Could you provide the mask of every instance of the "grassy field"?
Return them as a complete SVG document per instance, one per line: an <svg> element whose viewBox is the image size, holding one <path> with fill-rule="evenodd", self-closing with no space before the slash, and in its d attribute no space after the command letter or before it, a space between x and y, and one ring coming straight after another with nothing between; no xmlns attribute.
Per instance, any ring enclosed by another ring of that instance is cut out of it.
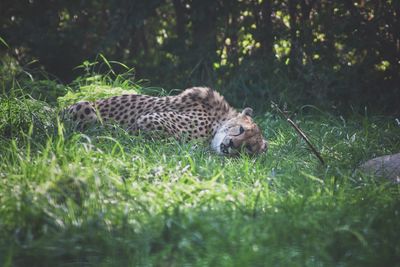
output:
<svg viewBox="0 0 400 267"><path fill-rule="evenodd" d="M394 118L354 115L350 119L305 107L294 117L321 152L328 164L323 167L289 125L271 110L255 117L271 144L268 153L259 157L223 158L214 154L202 142L180 143L172 139L156 140L141 136L131 136L118 127L95 127L83 133L73 132L70 126L61 122L56 114L67 104L82 98L89 99L117 94L123 91L140 92L155 92L150 88L143 88L123 78L90 77L78 80L68 87L49 81L36 81L23 85L16 83L4 89L0 101L0 266L278 266L400 266L400 187L385 180L361 174L356 169L360 162L371 157L400 151L400 129Z"/></svg>

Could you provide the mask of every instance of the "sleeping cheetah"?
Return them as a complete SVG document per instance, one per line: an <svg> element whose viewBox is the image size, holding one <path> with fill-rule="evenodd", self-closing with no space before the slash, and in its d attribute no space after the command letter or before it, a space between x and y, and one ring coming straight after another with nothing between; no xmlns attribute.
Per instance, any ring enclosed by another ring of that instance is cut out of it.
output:
<svg viewBox="0 0 400 267"><path fill-rule="evenodd" d="M249 154L259 154L267 150L267 144L260 129L252 120L252 108L246 108L240 113L230 106L219 93L209 88L201 87L196 87L185 90L177 96L155 97L144 95L128 94L95 101L94 103L86 102L79 102L69 107L67 112L81 130L85 125L100 120L104 122L111 121L117 122L123 127L132 132L141 131L161 131L178 139L184 137L191 139L208 139L213 150L222 155L236 155L243 151Z"/></svg>

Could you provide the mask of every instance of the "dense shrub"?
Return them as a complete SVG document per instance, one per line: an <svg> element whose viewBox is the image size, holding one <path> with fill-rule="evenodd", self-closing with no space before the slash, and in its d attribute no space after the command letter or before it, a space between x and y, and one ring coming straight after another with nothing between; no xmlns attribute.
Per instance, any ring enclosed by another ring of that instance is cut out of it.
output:
<svg viewBox="0 0 400 267"><path fill-rule="evenodd" d="M25 70L29 68L41 68L66 82L72 81L78 73L76 67L86 59L94 60L100 53L111 59L135 66L138 74L151 80L152 84L168 89L182 89L195 85L214 86L238 102L244 97L249 102L280 100L296 105L313 104L329 109L333 106L345 112L366 107L371 110L393 114L398 110L400 75L399 67L400 53L398 47L399 1L324 1L267 0L259 1L247 0L234 2L224 0L122 1L103 1L95 0L76 2L66 1L23 1L3 0L0 18L0 37L8 43L8 49L1 41L2 52L0 57L11 57ZM101 73L109 72L104 64ZM125 69L122 64L115 69ZM266 107L260 103L258 107Z"/></svg>

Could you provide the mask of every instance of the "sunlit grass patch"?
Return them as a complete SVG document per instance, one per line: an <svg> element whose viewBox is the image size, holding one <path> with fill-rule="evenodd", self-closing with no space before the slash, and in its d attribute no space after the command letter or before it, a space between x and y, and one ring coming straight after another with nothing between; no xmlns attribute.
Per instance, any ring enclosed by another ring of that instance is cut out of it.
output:
<svg viewBox="0 0 400 267"><path fill-rule="evenodd" d="M55 122L56 122L56 109L45 102L34 99L27 95L17 96L11 95L2 95L0 98L0 141L6 141L12 138L20 138L25 135L30 131L33 131L32 135L38 138L46 138L49 134L53 134Z"/></svg>
<svg viewBox="0 0 400 267"><path fill-rule="evenodd" d="M118 95L127 94L138 94L138 89L115 87L111 85L101 85L93 84L91 85L87 85L79 87L78 91L69 91L62 97L58 97L58 104L63 107L73 104L80 101L94 101L98 99L106 98Z"/></svg>

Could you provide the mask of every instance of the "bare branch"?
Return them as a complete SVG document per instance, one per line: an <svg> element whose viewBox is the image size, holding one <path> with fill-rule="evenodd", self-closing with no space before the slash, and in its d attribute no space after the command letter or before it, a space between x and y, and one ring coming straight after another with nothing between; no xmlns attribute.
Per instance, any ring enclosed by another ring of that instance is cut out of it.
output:
<svg viewBox="0 0 400 267"><path fill-rule="evenodd" d="M325 166L325 161L317 150L311 143L309 139L296 123L291 120L278 106L277 104L272 101L271 100L272 106L272 107L276 109L287 121L296 131L305 141L308 145L319 160L323 166L324 164Z"/></svg>

